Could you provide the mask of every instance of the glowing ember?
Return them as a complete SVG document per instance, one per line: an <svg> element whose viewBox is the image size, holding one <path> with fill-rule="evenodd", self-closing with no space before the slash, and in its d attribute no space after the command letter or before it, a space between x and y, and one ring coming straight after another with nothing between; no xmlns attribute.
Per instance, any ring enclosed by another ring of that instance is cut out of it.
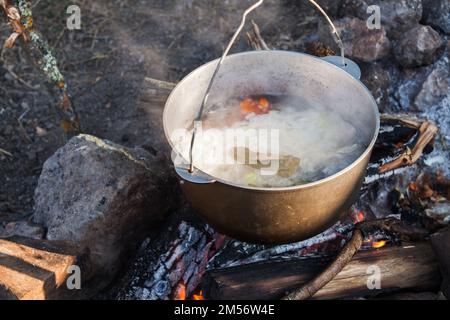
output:
<svg viewBox="0 0 450 320"><path fill-rule="evenodd" d="M184 283L180 283L176 289L174 295L173 300L186 300L186 287Z"/></svg>
<svg viewBox="0 0 450 320"><path fill-rule="evenodd" d="M413 182L410 182L408 188L409 186L409 189L413 191L417 191L418 190L418 186L417 183Z"/></svg>
<svg viewBox="0 0 450 320"><path fill-rule="evenodd" d="M378 240L380 241L376 241L372 243L372 248L379 249L377 248L381 248L386 245L387 241L383 240Z"/></svg>
<svg viewBox="0 0 450 320"><path fill-rule="evenodd" d="M355 224L361 222L365 220L365 215L363 211L359 211L356 209L354 209L354 211L352 215L352 219Z"/></svg>
<svg viewBox="0 0 450 320"><path fill-rule="evenodd" d="M200 291L199 294L195 294L192 296L193 300L205 300L204 296L203 295L202 291Z"/></svg>

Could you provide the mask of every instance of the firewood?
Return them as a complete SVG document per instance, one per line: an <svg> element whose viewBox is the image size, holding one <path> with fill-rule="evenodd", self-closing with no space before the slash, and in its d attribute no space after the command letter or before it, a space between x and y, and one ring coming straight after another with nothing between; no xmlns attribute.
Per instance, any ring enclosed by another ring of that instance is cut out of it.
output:
<svg viewBox="0 0 450 320"><path fill-rule="evenodd" d="M373 296L384 293L407 289L411 291L437 291L441 283L441 279L438 262L430 244L426 242L422 242L412 245L385 247L375 250L358 252L337 276L315 294L312 299L338 299L367 296ZM260 263L209 271L204 277L203 290L206 299L279 299L287 292L308 282L330 262L332 258L309 258L293 261L284 261ZM380 289L373 288L371 280L374 276L373 272L380 271Z"/></svg>
<svg viewBox="0 0 450 320"><path fill-rule="evenodd" d="M437 126L433 122L425 121L417 128L419 136L413 148L411 149L407 148L400 156L393 160L383 165L379 168L379 173L384 173L402 167L406 166L410 166L417 162L422 155L426 146L430 144L434 139L438 132ZM407 125L414 125L414 121L409 121L406 119L401 120Z"/></svg>
<svg viewBox="0 0 450 320"><path fill-rule="evenodd" d="M444 279L443 284L441 289L447 299L450 299L450 254L449 256L450 248L450 226L445 230L437 233L431 236L431 242L436 255L439 262Z"/></svg>
<svg viewBox="0 0 450 320"><path fill-rule="evenodd" d="M74 243L63 241L57 241L39 240L15 236L5 239L0 239L0 300L6 299L23 300L62 299L87 298L91 293L92 288L86 289L87 282L93 275L88 251L77 247ZM70 290L69 284L74 285L74 277L70 277L76 273L74 266L78 267L82 282L83 290Z"/></svg>
<svg viewBox="0 0 450 320"><path fill-rule="evenodd" d="M355 227L352 237L335 259L325 270L312 280L283 298L285 300L304 300L312 297L323 287L329 282L347 265L354 255L361 247L364 240L364 236L370 236L370 233L377 230L391 233L408 240L423 240L428 234L427 230L424 230L410 225L400 220L388 218L389 219L384 219L369 221L363 221L358 223Z"/></svg>
<svg viewBox="0 0 450 320"><path fill-rule="evenodd" d="M358 229L356 229L353 234L352 238L345 246L331 265L326 268L320 275L309 282L297 290L284 297L283 300L303 300L308 299L315 295L315 294L335 277L345 266L351 260L354 255L361 247L364 239L362 232Z"/></svg>
<svg viewBox="0 0 450 320"><path fill-rule="evenodd" d="M259 26L252 20L252 22L251 20L253 32L247 32L246 35L248 43L253 49L258 50L270 50L270 49L261 35Z"/></svg>

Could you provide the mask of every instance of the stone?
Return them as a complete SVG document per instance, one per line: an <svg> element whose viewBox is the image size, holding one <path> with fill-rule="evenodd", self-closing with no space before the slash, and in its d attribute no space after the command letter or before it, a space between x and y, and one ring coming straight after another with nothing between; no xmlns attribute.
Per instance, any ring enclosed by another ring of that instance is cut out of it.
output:
<svg viewBox="0 0 450 320"><path fill-rule="evenodd" d="M390 76L389 72L383 68L381 64L377 63L368 63L366 64L362 64L361 67L362 73L361 80L367 87L371 92L378 105L380 112L383 112L389 103L389 98Z"/></svg>
<svg viewBox="0 0 450 320"><path fill-rule="evenodd" d="M403 38L397 42L393 49L397 62L404 67L415 67L432 64L442 55L445 50L445 43L438 33L431 26L426 26L418 25L404 34Z"/></svg>
<svg viewBox="0 0 450 320"><path fill-rule="evenodd" d="M35 192L35 204L34 221L47 227L47 240L61 240L75 242L81 247L87 247L91 253L91 261L96 272L111 276L119 270L124 261L148 234L149 230L160 222L171 206L176 203L178 192L174 192L174 182L171 175L173 169L168 165L168 161L156 151L153 155L141 148L130 149L89 135L80 135L73 138L45 162Z"/></svg>
<svg viewBox="0 0 450 320"><path fill-rule="evenodd" d="M343 40L345 51L345 55L350 58L356 59L361 61L368 62L379 60L389 55L391 46L389 40L383 27L378 30L370 30L367 26L365 21L357 18L344 18L335 21L335 25ZM327 45L331 46L335 52L340 52L330 33L330 28L322 22L319 25L319 34L320 38L325 40Z"/></svg>
<svg viewBox="0 0 450 320"><path fill-rule="evenodd" d="M331 16L337 16L339 9L341 5L342 0L320 0L322 1L318 1L319 5L323 8L326 13ZM309 2L308 5L311 5Z"/></svg>
<svg viewBox="0 0 450 320"><path fill-rule="evenodd" d="M43 239L45 232L41 225L33 224L34 223L27 221L15 221L6 223L3 227L0 223L0 238L6 238L14 236L21 236L30 238L35 239Z"/></svg>
<svg viewBox="0 0 450 320"><path fill-rule="evenodd" d="M444 280L441 289L447 299L450 299L450 257L448 253L450 252L450 227L449 227L436 233L431 236L430 239L433 249L435 252L440 265L441 272Z"/></svg>
<svg viewBox="0 0 450 320"><path fill-rule="evenodd" d="M375 5L380 7L381 19L381 26L384 27L389 37L393 39L397 39L402 37L403 33L418 24L422 17L422 13L423 9L421 0L344 0L340 9L340 16L351 16L361 18L365 23L371 14L366 11L369 6Z"/></svg>
<svg viewBox="0 0 450 320"><path fill-rule="evenodd" d="M80 290L69 290L67 283L73 284L69 278L73 273L73 266L78 266L80 271L81 289L83 285L90 277L91 271L89 263L87 251L80 251L72 244L64 242L52 242L44 240L37 240L16 236L6 239L0 239L0 300L29 300L62 299L81 296Z"/></svg>
<svg viewBox="0 0 450 320"><path fill-rule="evenodd" d="M428 116L434 118L433 112L431 112L432 108L437 107L440 105L445 108L445 99L450 99L449 74L449 56L448 51L436 62L432 65L415 68L399 68L391 74L391 80L394 79L391 83L391 89L400 108L405 111L419 111L426 112ZM439 126L441 130L446 130L445 116ZM445 114L444 109L440 112Z"/></svg>
<svg viewBox="0 0 450 320"><path fill-rule="evenodd" d="M447 34L450 34L450 0L422 0L423 8L423 23L429 25Z"/></svg>
<svg viewBox="0 0 450 320"><path fill-rule="evenodd" d="M427 77L420 87L419 91L414 100L414 105L417 110L422 111L426 111L430 107L435 105L441 102L444 98L450 94L450 74L447 61L447 63L437 63L431 72Z"/></svg>
<svg viewBox="0 0 450 320"><path fill-rule="evenodd" d="M394 92L394 97L402 111L410 111L414 109L413 106L414 100L427 76L431 73L432 66L423 66L425 67L413 68L403 68L395 69L393 73L395 77L396 81L391 85Z"/></svg>

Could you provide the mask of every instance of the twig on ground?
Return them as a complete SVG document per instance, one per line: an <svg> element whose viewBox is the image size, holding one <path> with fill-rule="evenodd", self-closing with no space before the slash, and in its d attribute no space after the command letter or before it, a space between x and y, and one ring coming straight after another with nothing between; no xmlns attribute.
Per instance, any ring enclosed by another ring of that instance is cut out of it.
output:
<svg viewBox="0 0 450 320"><path fill-rule="evenodd" d="M57 65L57 61L48 43L41 34L34 29L33 22L32 7L29 0L2 0L0 4L8 20L13 32L6 42L6 47L11 48L19 37L23 41L24 47L28 52L31 62L43 72L51 86L52 90L56 92L58 99L59 108L57 110L61 118L61 126L69 136L76 134L80 132L80 123L72 101L68 93L66 82Z"/></svg>
<svg viewBox="0 0 450 320"><path fill-rule="evenodd" d="M6 156L13 157L13 155L9 152L4 149L0 148L0 152L1 154L5 154Z"/></svg>
<svg viewBox="0 0 450 320"><path fill-rule="evenodd" d="M145 81L154 86L160 89L169 90L175 89L176 83L169 82L156 79L148 77L145 77Z"/></svg>
<svg viewBox="0 0 450 320"><path fill-rule="evenodd" d="M252 47L256 50L270 50L270 49L261 35L259 26L252 20L251 22L253 27L252 33L248 32L246 33L247 39L251 47Z"/></svg>
<svg viewBox="0 0 450 320"><path fill-rule="evenodd" d="M261 35L259 26L252 20L251 22L253 27L253 31L260 45L263 50L270 50L270 49Z"/></svg>
<svg viewBox="0 0 450 320"><path fill-rule="evenodd" d="M31 90L38 90L39 88L39 86L34 86L26 81L18 75L9 67L4 64L3 63L3 68L15 79L23 85L30 89ZM1 58L0 60L2 60Z"/></svg>
<svg viewBox="0 0 450 320"><path fill-rule="evenodd" d="M19 125L20 130L25 138L29 143L32 143L33 141L26 131L26 130L22 123L23 118L24 118L29 111L29 109L26 109L20 116L17 120Z"/></svg>

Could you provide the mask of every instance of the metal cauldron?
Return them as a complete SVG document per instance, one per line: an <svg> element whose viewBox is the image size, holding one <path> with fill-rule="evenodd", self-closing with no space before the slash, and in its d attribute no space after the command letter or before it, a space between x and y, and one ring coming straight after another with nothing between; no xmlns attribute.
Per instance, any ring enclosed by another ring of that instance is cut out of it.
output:
<svg viewBox="0 0 450 320"><path fill-rule="evenodd" d="M217 103L231 96L245 96L269 93L292 94L303 97L310 105L323 104L330 106L346 120L354 125L367 145L366 149L357 160L339 172L324 179L303 185L288 187L269 188L247 187L220 180L197 171L193 174L182 168L176 168L182 180L182 189L187 199L206 221L220 232L240 240L262 243L286 243L298 241L314 236L335 224L357 199L371 152L379 132L379 116L377 104L369 91L359 80L358 67L348 58L344 67L335 66L340 57L331 57L326 60L305 54L285 51L255 51L236 54L227 56L216 77L213 86L210 86L213 75L217 70L218 60L213 61L198 68L183 79L170 94L165 107L163 120L166 137L173 148L171 137L174 130L191 128L209 88L209 104Z"/></svg>

